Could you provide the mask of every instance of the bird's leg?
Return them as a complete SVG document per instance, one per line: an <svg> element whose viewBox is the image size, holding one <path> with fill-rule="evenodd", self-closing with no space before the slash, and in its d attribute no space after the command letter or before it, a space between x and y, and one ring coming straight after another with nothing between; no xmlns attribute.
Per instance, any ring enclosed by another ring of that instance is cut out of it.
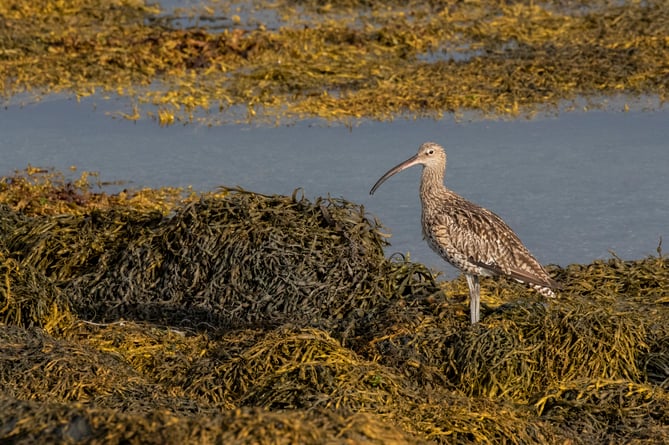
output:
<svg viewBox="0 0 669 445"><path fill-rule="evenodd" d="M477 275L465 274L467 281L470 293L470 306L471 320L472 324L479 322L480 306L480 289L479 278Z"/></svg>

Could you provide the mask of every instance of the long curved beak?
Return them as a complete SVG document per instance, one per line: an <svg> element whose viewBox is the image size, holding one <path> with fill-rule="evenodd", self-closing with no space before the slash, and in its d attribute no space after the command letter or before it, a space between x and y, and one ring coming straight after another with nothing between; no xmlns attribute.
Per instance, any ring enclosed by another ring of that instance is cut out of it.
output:
<svg viewBox="0 0 669 445"><path fill-rule="evenodd" d="M370 191L370 195L373 195L380 185L392 176L408 168L421 163L418 158L417 154L394 167L384 174L374 185Z"/></svg>

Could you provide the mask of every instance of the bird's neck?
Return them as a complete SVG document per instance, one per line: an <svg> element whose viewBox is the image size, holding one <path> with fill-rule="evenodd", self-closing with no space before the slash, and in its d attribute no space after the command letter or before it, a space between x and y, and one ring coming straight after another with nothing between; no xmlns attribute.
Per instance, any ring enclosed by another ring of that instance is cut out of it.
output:
<svg viewBox="0 0 669 445"><path fill-rule="evenodd" d="M420 193L421 199L427 199L448 192L443 183L444 177L444 172L443 168L439 169L424 167L421 178Z"/></svg>

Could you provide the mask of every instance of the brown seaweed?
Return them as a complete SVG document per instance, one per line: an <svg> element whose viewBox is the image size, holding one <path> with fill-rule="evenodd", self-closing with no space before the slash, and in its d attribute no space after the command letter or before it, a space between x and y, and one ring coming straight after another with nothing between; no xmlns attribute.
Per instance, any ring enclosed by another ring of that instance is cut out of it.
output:
<svg viewBox="0 0 669 445"><path fill-rule="evenodd" d="M483 321L477 325L469 325L464 279L439 283L427 268L402 258L385 259L383 249L386 243L380 225L357 204L334 198L305 199L298 191L292 196L268 196L228 188L218 195L185 196L181 201L149 192L142 207L109 199L105 208L97 198L75 202L70 214L17 206L9 198L0 211L0 438L13 442L56 441L99 443L141 442L324 443L663 443L669 440L669 327L668 318L669 261L658 248L658 256L626 262L616 257L586 265L550 266L565 288L555 301L546 301L521 285L502 279L482 279ZM52 196L44 186L17 183L20 193L6 188L5 196ZM47 209L63 208L56 203L44 201Z"/></svg>

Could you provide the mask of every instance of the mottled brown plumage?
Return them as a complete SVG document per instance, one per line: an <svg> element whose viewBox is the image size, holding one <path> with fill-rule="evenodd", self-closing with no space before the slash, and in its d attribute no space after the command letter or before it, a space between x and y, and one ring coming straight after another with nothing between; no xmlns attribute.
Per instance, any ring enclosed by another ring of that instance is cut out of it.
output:
<svg viewBox="0 0 669 445"><path fill-rule="evenodd" d="M529 285L546 297L555 297L553 290L559 287L504 221L494 213L463 198L445 187L443 182L446 165L446 154L442 147L432 142L426 142L420 146L418 153L390 170L379 179L370 191L371 195L389 177L411 166L422 164L423 168L420 189L423 234L430 247L447 261L465 273L469 287L471 300L470 305L472 323L479 321L480 297L479 276L505 275Z"/></svg>

